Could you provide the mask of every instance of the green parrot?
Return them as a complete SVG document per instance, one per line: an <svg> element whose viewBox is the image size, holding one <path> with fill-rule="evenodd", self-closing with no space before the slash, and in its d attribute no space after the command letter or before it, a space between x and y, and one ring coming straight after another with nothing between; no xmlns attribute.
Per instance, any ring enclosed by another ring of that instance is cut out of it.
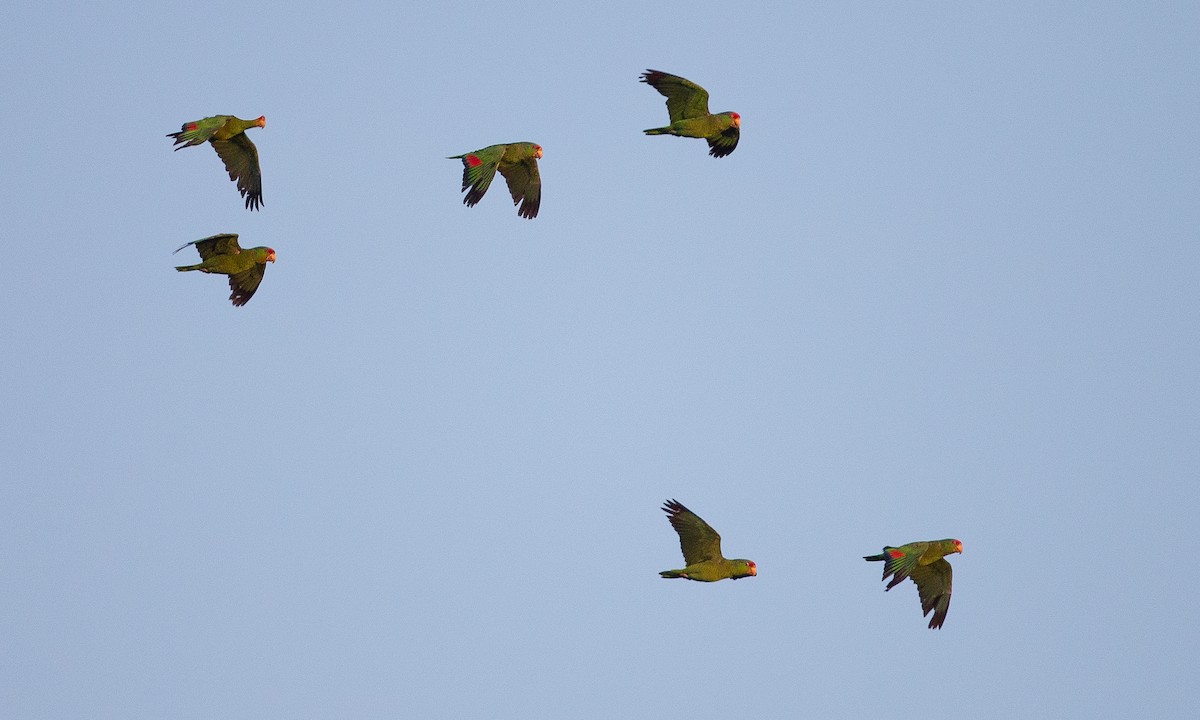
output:
<svg viewBox="0 0 1200 720"><path fill-rule="evenodd" d="M451 156L447 159L461 159L464 167L462 190L470 189L463 201L470 208L481 200L491 183L497 170L504 176L515 206L519 202L518 216L530 219L536 218L539 209L541 196L541 182L537 161L543 154L542 146L529 142L518 142L491 146L458 156Z"/></svg>
<svg viewBox="0 0 1200 720"><path fill-rule="evenodd" d="M256 147L245 134L245 130L254 127L266 127L265 115L253 120L245 120L229 115L219 115L184 124L179 132L166 135L175 139L176 150L209 142L222 160L231 180L235 181L248 209L257 211L262 203L262 191L259 159Z"/></svg>
<svg viewBox="0 0 1200 720"><path fill-rule="evenodd" d="M276 252L268 247L256 247L244 250L239 247L237 234L220 234L183 244L175 253L190 245L195 245L203 262L194 265L176 266L177 271L195 271L228 275L231 292L230 299L235 307L245 305L259 287L265 272L265 264L276 260Z"/></svg>
<svg viewBox="0 0 1200 720"><path fill-rule="evenodd" d="M728 578L734 580L745 577L758 575L756 565L753 561L744 559L725 559L721 553L719 534L701 518L675 500L668 500L663 507L671 524L678 534L686 565L683 569L661 571L660 576L664 578L683 578L696 581L713 582Z"/></svg>
<svg viewBox="0 0 1200 720"><path fill-rule="evenodd" d="M641 77L641 81L647 83L665 97L671 124L664 127L648 129L643 132L648 135L668 134L682 137L703 138L708 142L711 156L719 158L729 155L736 149L740 136L740 115L733 111L711 114L708 108L708 91L684 78L655 70L647 70Z"/></svg>
<svg viewBox="0 0 1200 720"><path fill-rule="evenodd" d="M962 541L955 539L942 540L915 542L896 547L884 547L881 554L863 557L867 561L884 561L885 565L882 579L887 580L890 574L893 578L884 590L889 590L910 576L917 586L924 615L934 614L927 626L931 629L941 629L950 605L952 582L952 567L943 557L949 554L963 552Z"/></svg>

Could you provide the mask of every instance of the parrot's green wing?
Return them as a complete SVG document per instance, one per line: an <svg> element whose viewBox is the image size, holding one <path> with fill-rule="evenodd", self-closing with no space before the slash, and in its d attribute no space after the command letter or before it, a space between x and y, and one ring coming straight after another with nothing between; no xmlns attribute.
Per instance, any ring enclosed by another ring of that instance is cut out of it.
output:
<svg viewBox="0 0 1200 720"><path fill-rule="evenodd" d="M223 127L234 116L218 115L183 124L179 132L167 134L167 137L175 138L175 150L201 144L211 139L215 133Z"/></svg>
<svg viewBox="0 0 1200 720"><path fill-rule="evenodd" d="M681 549L687 566L710 560L721 560L720 536L716 531L697 515L675 500L668 500L662 508L668 515L670 523L679 535Z"/></svg>
<svg viewBox="0 0 1200 720"><path fill-rule="evenodd" d="M532 219L537 216L540 204L541 182L536 157L529 157L514 163L501 163L498 168L500 173L504 176L514 203L521 203L518 212L519 216Z"/></svg>
<svg viewBox="0 0 1200 720"><path fill-rule="evenodd" d="M458 156L452 156L448 159L461 159L464 165L462 191L470 190L464 198L463 202L470 208L479 202L485 194L493 179L505 149L505 145L495 145L473 152Z"/></svg>
<svg viewBox="0 0 1200 720"><path fill-rule="evenodd" d="M884 590L889 590L909 577L912 572L919 566L920 559L928 544L927 542L917 542L898 547L885 547L880 555L863 557L869 561L884 561L885 563L882 579L887 580L889 575L893 577Z"/></svg>
<svg viewBox="0 0 1200 720"><path fill-rule="evenodd" d="M230 300L234 306L241 306L246 304L258 288L265 274L265 263L257 263L248 270L229 276L229 283L231 291Z"/></svg>
<svg viewBox="0 0 1200 720"><path fill-rule="evenodd" d="M930 564L916 567L911 572L911 576L918 588L924 616L934 611L928 627L932 629L940 628L943 624L950 604L952 583L952 566L944 559L940 559Z"/></svg>
<svg viewBox="0 0 1200 720"><path fill-rule="evenodd" d="M641 81L648 84L667 98L666 104L668 109L671 123L679 122L679 120L709 115L708 103L709 97L707 91L698 85L684 78L660 71L648 69L642 76Z"/></svg>
<svg viewBox="0 0 1200 720"><path fill-rule="evenodd" d="M239 191L244 198L246 207L251 210L258 210L262 203L262 187L258 151L252 142L243 131L226 140L213 138L210 142L223 162L231 180L236 182Z"/></svg>
<svg viewBox="0 0 1200 720"><path fill-rule="evenodd" d="M217 255L229 255L241 253L237 234L220 234L187 243L173 252L177 253L188 245L195 245L202 261Z"/></svg>
<svg viewBox="0 0 1200 720"><path fill-rule="evenodd" d="M731 126L717 135L706 139L710 147L709 155L719 158L729 155L735 150L740 138L740 131L739 127L735 125Z"/></svg>

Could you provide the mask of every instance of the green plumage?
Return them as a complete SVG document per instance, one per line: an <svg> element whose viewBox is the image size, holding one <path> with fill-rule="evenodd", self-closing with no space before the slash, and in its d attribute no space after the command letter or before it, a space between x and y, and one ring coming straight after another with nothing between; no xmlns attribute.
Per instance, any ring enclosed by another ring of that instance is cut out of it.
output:
<svg viewBox="0 0 1200 720"><path fill-rule="evenodd" d="M268 247L256 247L244 250L239 247L237 234L220 234L183 244L175 253L191 245L195 245L203 262L193 265L177 266L176 271L196 271L228 275L231 291L230 300L235 307L245 305L257 290L265 273L265 264L276 260L275 251Z"/></svg>
<svg viewBox="0 0 1200 720"><path fill-rule="evenodd" d="M531 142L520 142L489 146L483 149L457 156L452 156L447 159L461 159L464 165L462 190L468 191L463 201L468 207L474 206L484 196L498 170L504 176L515 206L519 202L518 215L530 219L537 217L541 196L541 182L537 161L543 154L541 146Z"/></svg>
<svg viewBox="0 0 1200 720"><path fill-rule="evenodd" d="M917 586L924 615L933 614L928 626L931 630L941 628L945 620L950 602L952 587L952 566L943 558L949 554L962 552L962 542L955 539L915 542L897 547L884 546L882 554L863 557L866 561L884 561L883 580L893 577L886 587L885 592L910 577Z"/></svg>
<svg viewBox="0 0 1200 720"><path fill-rule="evenodd" d="M253 127L265 127L266 122L265 115L253 120L245 120L229 115L219 115L184 124L179 132L166 135L175 139L176 150L209 142L223 162L231 180L235 181L248 209L257 211L262 203L262 187L258 153L256 147L245 134L246 130Z"/></svg>
<svg viewBox="0 0 1200 720"><path fill-rule="evenodd" d="M669 112L670 125L643 131L648 135L668 134L682 137L703 138L708 142L710 149L709 154L718 158L727 156L735 150L740 138L740 114L730 111L714 114L708 111L708 93L700 86L684 78L655 70L647 70L641 77L641 81L648 84L667 98L666 104Z"/></svg>
<svg viewBox="0 0 1200 720"><path fill-rule="evenodd" d="M672 526L678 534L686 567L681 569L661 571L660 576L664 578L681 578L698 581L711 582L757 575L756 563L745 559L727 559L722 556L720 544L721 539L718 533L702 519L675 500L668 500L663 507Z"/></svg>

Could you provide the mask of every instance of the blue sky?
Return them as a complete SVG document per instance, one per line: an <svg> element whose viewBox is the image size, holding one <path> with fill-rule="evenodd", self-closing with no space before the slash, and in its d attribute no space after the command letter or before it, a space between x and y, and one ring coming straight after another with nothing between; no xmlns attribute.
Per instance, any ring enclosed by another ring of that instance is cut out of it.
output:
<svg viewBox="0 0 1200 720"><path fill-rule="evenodd" d="M1187 559L1200 509L1197 370L1200 9L1195 3L785 3L613 4L210 4L206 6L44 3L11 9L0 33L5 282L0 285L0 575L0 716L18 718L537 718L1188 717L1199 631L1193 607L1200 585ZM927 630L911 582L884 594L878 566L859 559L889 543L960 537L953 603L943 630ZM461 205L461 165L444 157L515 139L541 143L544 199L536 221L520 219L500 184L473 210ZM666 121L663 99L636 79L646 67L682 74L710 90L712 109L742 114L742 142L730 158L710 159L702 141L641 135ZM261 153L265 208L248 213L210 148L173 152L167 135L186 121L221 112L269 120L251 134ZM174 272L176 246L221 231L277 249L279 259L248 306L231 308L223 278ZM677 541L658 505L677 497L721 531L727 555L755 559L758 578L713 584L660 581L656 572L681 564Z"/></svg>

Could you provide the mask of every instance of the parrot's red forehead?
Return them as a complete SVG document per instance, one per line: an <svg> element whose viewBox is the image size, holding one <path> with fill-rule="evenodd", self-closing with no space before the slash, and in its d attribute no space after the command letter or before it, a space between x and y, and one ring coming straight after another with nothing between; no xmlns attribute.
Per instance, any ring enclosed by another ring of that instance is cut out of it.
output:
<svg viewBox="0 0 1200 720"><path fill-rule="evenodd" d="M256 124L260 127L265 127L266 123L266 119L265 116L261 116L255 120Z"/></svg>
<svg viewBox="0 0 1200 720"><path fill-rule="evenodd" d="M736 112L731 112L730 114L733 119L740 119L740 114Z"/></svg>

